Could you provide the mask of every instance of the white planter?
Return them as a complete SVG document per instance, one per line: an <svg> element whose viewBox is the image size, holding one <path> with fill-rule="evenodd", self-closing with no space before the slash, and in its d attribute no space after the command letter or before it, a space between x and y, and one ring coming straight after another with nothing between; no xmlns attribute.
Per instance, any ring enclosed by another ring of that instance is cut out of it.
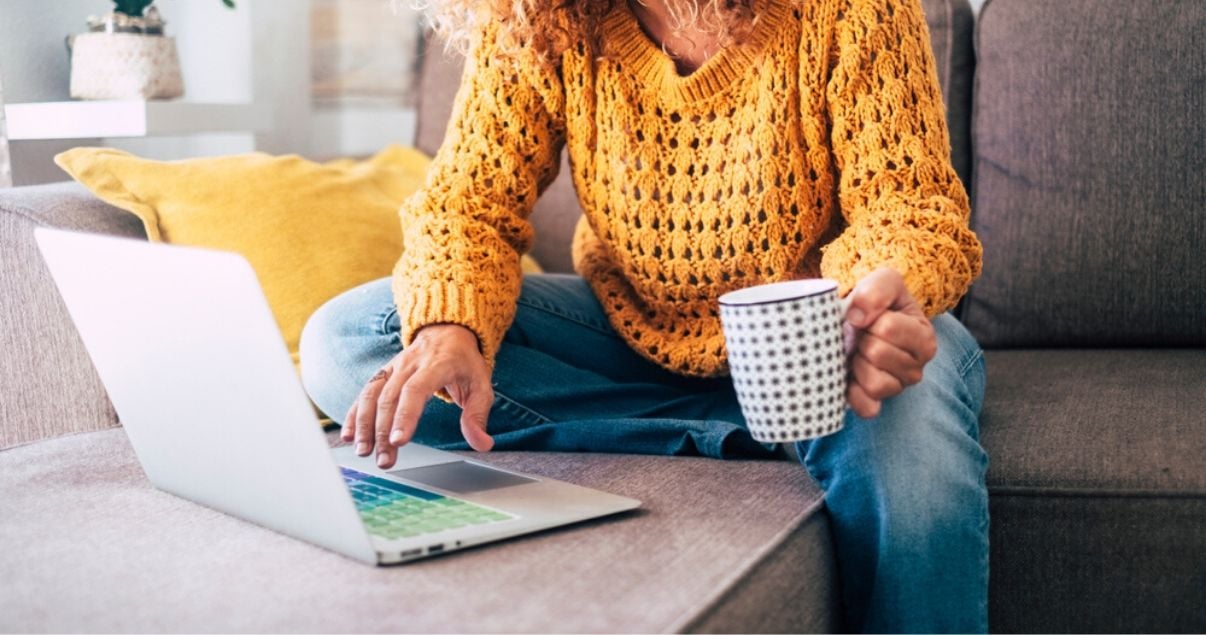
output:
<svg viewBox="0 0 1206 635"><path fill-rule="evenodd" d="M72 98L102 100L129 99L170 99L182 96L184 91L178 55L174 38L157 35L95 32L76 35L71 38L71 67L70 94Z"/></svg>

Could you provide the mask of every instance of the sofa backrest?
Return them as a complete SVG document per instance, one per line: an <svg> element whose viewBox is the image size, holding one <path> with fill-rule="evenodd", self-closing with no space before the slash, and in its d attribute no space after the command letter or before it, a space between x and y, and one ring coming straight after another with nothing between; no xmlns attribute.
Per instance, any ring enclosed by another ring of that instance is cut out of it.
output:
<svg viewBox="0 0 1206 635"><path fill-rule="evenodd" d="M973 12L967 0L922 0L946 105L952 150L952 161L961 178L967 183L971 152L969 130L973 58L972 48ZM462 60L454 53L445 53L442 43L430 38L422 58L418 93L416 146L432 155L442 142L461 72ZM581 210L571 182L567 161L564 156L560 174L537 202L531 219L536 229L536 240L531 254L549 271L571 271L570 244L573 229Z"/></svg>
<svg viewBox="0 0 1206 635"><path fill-rule="evenodd" d="M1206 58L1206 2L1180 0L989 0L978 17L973 130L973 226L985 248L983 275L966 297L962 319L984 347L1204 345L1206 338L1206 178L1204 171Z"/></svg>

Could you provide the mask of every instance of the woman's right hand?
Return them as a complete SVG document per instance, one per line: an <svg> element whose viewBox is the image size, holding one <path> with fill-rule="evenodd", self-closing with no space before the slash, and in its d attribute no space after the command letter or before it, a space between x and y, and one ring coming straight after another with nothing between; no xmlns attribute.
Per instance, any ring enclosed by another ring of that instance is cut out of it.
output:
<svg viewBox="0 0 1206 635"><path fill-rule="evenodd" d="M347 442L355 441L357 455L368 456L376 447L378 467L387 468L394 466L398 447L408 442L413 436L426 403L437 390L444 388L462 410L461 432L472 448L481 452L490 451L494 441L486 432L488 414L493 402L493 392L488 365L479 350L476 335L466 327L454 324L433 324L420 329L410 345L397 355L369 380L348 412L341 433L341 438Z"/></svg>

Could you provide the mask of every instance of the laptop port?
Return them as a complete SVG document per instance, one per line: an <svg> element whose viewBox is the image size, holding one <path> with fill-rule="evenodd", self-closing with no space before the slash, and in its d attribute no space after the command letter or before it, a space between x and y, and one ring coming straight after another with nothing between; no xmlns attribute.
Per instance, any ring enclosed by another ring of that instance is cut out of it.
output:
<svg viewBox="0 0 1206 635"><path fill-rule="evenodd" d="M443 551L445 547L443 543L434 545L427 548L427 553L430 554L439 553Z"/></svg>
<svg viewBox="0 0 1206 635"><path fill-rule="evenodd" d="M419 548L405 550L400 553L400 557L405 558L421 555L423 549Z"/></svg>

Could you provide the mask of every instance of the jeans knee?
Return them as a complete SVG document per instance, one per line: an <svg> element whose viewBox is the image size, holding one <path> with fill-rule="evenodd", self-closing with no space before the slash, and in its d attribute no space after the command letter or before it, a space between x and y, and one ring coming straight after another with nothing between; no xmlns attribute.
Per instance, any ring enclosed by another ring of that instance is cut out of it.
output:
<svg viewBox="0 0 1206 635"><path fill-rule="evenodd" d="M972 506L986 499L985 479L989 457L978 440L977 413L965 405L950 385L934 376L926 378L900 395L885 401L880 416L873 420L864 420L850 413L843 429L835 434L817 439L800 448L806 464L834 501L852 505L852 509L870 510L896 532L925 532L957 520Z"/></svg>
<svg viewBox="0 0 1206 635"><path fill-rule="evenodd" d="M340 422L364 383L362 377L366 371L371 375L381 364L381 357L387 359L397 352L389 350L389 334L382 330L383 314L392 309L392 295L388 290L388 278L365 284L345 292L329 300L311 315L303 328L299 342L299 354L303 386L316 405L336 422Z"/></svg>
<svg viewBox="0 0 1206 635"><path fill-rule="evenodd" d="M302 383L311 400L325 413L337 423L342 423L342 414L335 404L343 400L339 395L340 377L343 364L339 358L338 335L342 329L338 321L341 314L330 309L333 300L327 302L307 320L299 340L299 357Z"/></svg>
<svg viewBox="0 0 1206 635"><path fill-rule="evenodd" d="M981 454L978 448L972 451L961 450L935 460L916 464L905 470L898 469L892 473L879 475L881 480L877 485L884 496L880 503L889 527L895 532L921 537L942 533L947 528L966 524L966 519L988 498L984 482L984 465L979 458Z"/></svg>
<svg viewBox="0 0 1206 635"><path fill-rule="evenodd" d="M877 546L879 559L892 559L912 553L937 553L953 538L979 535L985 528L987 516L987 490L984 484L982 466L973 455L961 454L939 460L909 462L887 461L878 468L860 473L842 469L826 485L826 504L841 526L856 526Z"/></svg>

